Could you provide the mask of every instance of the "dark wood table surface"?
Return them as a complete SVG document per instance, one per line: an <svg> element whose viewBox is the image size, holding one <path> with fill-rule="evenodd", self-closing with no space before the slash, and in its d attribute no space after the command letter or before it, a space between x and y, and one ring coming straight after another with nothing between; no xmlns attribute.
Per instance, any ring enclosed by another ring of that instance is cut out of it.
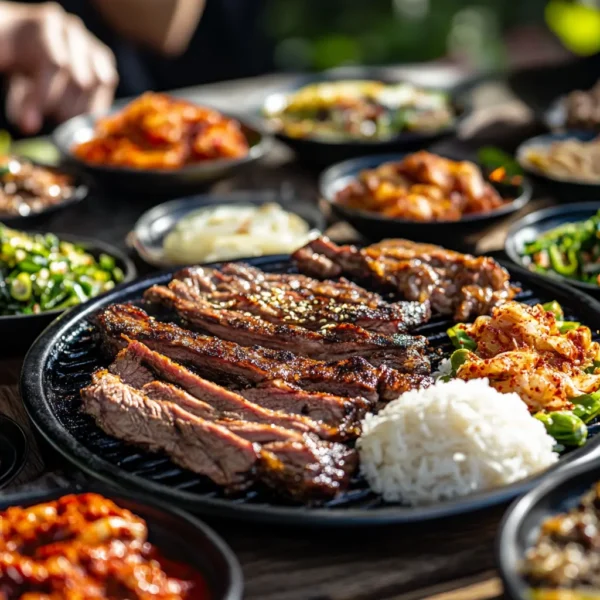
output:
<svg viewBox="0 0 600 600"><path fill-rule="evenodd" d="M246 598L260 600L359 600L433 597L446 600L496 597L501 595L501 588L494 574L494 541L498 523L506 507L499 508L424 526L334 530L326 529L293 528L206 519L230 544L241 562L245 578ZM536 132L536 126L528 109L516 100L501 81L480 85L472 94L477 111L460 133L460 138L441 142L434 149L466 154L481 145L493 144L512 149L518 141ZM95 237L124 248L126 236L139 216L158 200L103 189L78 206L57 214L41 225L45 230ZM58 485L74 475L70 468L44 447L42 451L29 426L17 391L22 356L0 360L0 413L14 417L27 428L31 441L31 449L26 467L8 491L27 485L38 487ZM278 144L266 159L250 171L212 186L214 191L278 189L283 185L291 185L299 202L317 202L316 172L297 164L288 150ZM276 87L284 78L277 76L201 87L180 92L185 96L238 112L253 106L269 87ZM483 232L471 240L474 250L484 252L501 249L507 226L521 214L489 231ZM450 70L418 70L423 83L452 82L462 75ZM337 223L329 229L330 236L340 241L353 241L358 237L347 225ZM552 200L536 198L525 211L549 204ZM138 261L140 273L150 269Z"/></svg>

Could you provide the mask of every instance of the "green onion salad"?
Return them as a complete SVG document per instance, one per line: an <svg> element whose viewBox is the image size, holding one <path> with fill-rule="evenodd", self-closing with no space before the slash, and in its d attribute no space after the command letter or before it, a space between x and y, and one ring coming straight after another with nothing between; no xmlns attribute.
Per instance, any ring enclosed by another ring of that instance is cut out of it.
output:
<svg viewBox="0 0 600 600"><path fill-rule="evenodd" d="M534 241L526 243L521 254L530 270L544 274L557 274L568 278L595 285L600 285L600 211L595 215L584 221L562 225L543 234Z"/></svg>
<svg viewBox="0 0 600 600"><path fill-rule="evenodd" d="M117 266L114 257L101 253L97 259L79 246L59 239L54 234L30 234L10 229L0 223L0 315L25 315L54 310L63 310L86 301L94 296L111 289L124 279L124 272Z"/></svg>

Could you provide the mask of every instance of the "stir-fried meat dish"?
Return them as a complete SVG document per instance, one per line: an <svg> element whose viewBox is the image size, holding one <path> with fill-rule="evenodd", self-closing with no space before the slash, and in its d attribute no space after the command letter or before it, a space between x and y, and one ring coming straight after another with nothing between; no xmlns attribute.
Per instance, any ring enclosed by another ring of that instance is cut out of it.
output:
<svg viewBox="0 0 600 600"><path fill-rule="evenodd" d="M161 94L147 92L136 99L119 112L98 121L94 137L90 140L76 145L72 150L75 156L84 161L95 164L144 169L178 169L188 165L208 160L225 159L236 159L246 156L248 152L248 143L238 121L226 117L215 110Z"/></svg>
<svg viewBox="0 0 600 600"><path fill-rule="evenodd" d="M386 240L359 250L353 246L338 246L326 238L318 238L297 251L293 257L300 270L311 277L330 278L344 274L376 283L386 289L397 291L409 301L430 302L432 309L441 314L453 314L456 321L464 321L479 315L489 314L493 308L513 298L519 290L510 285L508 272L490 257L475 257L448 250L434 245L417 243L405 240Z"/></svg>
<svg viewBox="0 0 600 600"><path fill-rule="evenodd" d="M13 507L0 514L0 596L7 600L47 600L51 598L70 600L90 599L131 600L209 600L209 590L201 575L189 567L164 558L155 546L148 542L148 530L145 521L100 495L88 493L79 495L68 495L54 501L25 508Z"/></svg>
<svg viewBox="0 0 600 600"><path fill-rule="evenodd" d="M225 264L219 270L194 266L178 272L167 285L151 287L145 294L145 306L158 316L151 316L141 308L127 304L109 306L94 317L97 329L112 363L95 373L91 384L81 390L83 408L105 432L128 443L167 454L175 464L206 477L231 493L254 485L276 491L281 496L300 502L326 501L346 488L358 462L353 442L360 434L363 417L408 390L432 385L428 340L409 331L430 319L430 304L413 302L390 302L346 279L321 281L302 275L266 273L244 264Z"/></svg>
<svg viewBox="0 0 600 600"><path fill-rule="evenodd" d="M479 167L469 161L454 161L423 150L405 157L402 161L385 163L375 168L361 171L358 177L337 193L335 202L350 208L377 213L385 217L421 221L458 221L464 215L489 212L508 203L484 177Z"/></svg>
<svg viewBox="0 0 600 600"><path fill-rule="evenodd" d="M586 91L580 90L574 90L564 99L564 108L566 115L566 125L569 129L580 130L598 130L600 127L600 80L592 88Z"/></svg>
<svg viewBox="0 0 600 600"><path fill-rule="evenodd" d="M541 526L540 534L534 546L529 549L522 567L522 572L535 593L531 596L541 600L549 600L557 598L588 598L597 597L600 586L600 554L598 550L600 543L600 483L596 483L589 492L585 494L578 505L568 511L545 519ZM572 594L568 594L567 590L573 590ZM564 589L565 595L560 594Z"/></svg>
<svg viewBox="0 0 600 600"><path fill-rule="evenodd" d="M540 305L531 307L517 302L510 302L494 309L492 316L481 316L471 325L459 326L475 345L473 351L464 356L464 361L456 372L457 377L464 379L488 378L492 386L502 392L517 392L532 412L539 411L569 410L573 407L573 399L600 389L600 374L595 373L600 356L600 345L592 340L590 329L579 324L559 321L554 313Z"/></svg>

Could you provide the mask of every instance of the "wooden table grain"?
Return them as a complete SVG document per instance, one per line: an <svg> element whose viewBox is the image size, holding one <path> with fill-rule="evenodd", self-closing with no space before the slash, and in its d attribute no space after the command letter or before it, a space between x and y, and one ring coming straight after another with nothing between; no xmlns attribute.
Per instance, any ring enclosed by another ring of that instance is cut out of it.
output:
<svg viewBox="0 0 600 600"><path fill-rule="evenodd" d="M498 598L503 592L494 571L494 542L499 521L506 507L496 508L423 526L331 529L294 528L210 519L205 519L232 546L242 565L245 579L246 599L251 600L380 600L428 598L432 600L469 600ZM442 142L435 150L467 154L480 145L497 142L501 138L506 149L512 149L517 142L535 132L530 113L499 84L493 82L475 91L476 105L483 107L466 126L458 139ZM148 208L148 200L106 192L51 219L42 226L51 231L98 237L125 248L125 237L139 215ZM23 356L0 360L0 412L16 418L26 429L32 445L27 465L9 489L25 484L44 486L48 471L61 470L53 485L70 477L73 471L44 448L42 452L30 427L18 391L19 374ZM215 185L216 192L243 189L278 189L283 184L292 187L298 201L316 201L316 174L294 162L291 152L277 145L268 158L251 171ZM182 95L238 112L254 103L258 94L281 82L281 77L275 77L216 85L181 91ZM546 199L536 199L525 210L494 229L482 233L471 240L474 250L484 252L501 249L508 225L526 212L552 202ZM344 223L336 223L328 232L339 241L358 240L356 233Z"/></svg>

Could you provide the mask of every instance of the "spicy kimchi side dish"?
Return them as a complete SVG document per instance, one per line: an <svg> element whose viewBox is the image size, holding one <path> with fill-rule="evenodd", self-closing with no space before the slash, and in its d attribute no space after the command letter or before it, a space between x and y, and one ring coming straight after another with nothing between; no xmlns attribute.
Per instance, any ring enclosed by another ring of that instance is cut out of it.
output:
<svg viewBox="0 0 600 600"><path fill-rule="evenodd" d="M72 152L79 159L93 164L144 169L177 169L204 161L223 159L237 159L245 157L249 150L248 142L238 121L227 117L215 110L161 94L148 92L133 101L120 111L98 121L92 139L74 146Z"/></svg>
<svg viewBox="0 0 600 600"><path fill-rule="evenodd" d="M373 491L392 503L426 504L508 484L548 468L558 460L558 449L584 443L587 424L600 413L599 349L586 326L565 320L558 305L530 307L514 299L520 290L510 282L508 272L491 258L465 255L436 246L392 239L361 249L316 238L292 255L299 274L272 274L242 263L224 263L220 268L188 267L176 273L168 283L148 288L139 304L114 304L102 309L95 319L98 336L112 360L97 370L81 392L82 408L105 433L134 446L164 453L179 467L205 477L229 495L266 490L271 498L313 505L335 499L354 485L360 472ZM459 351L432 373L432 366L440 362L439 353L419 331L435 315L466 323L451 330L446 342L460 340ZM546 388L557 392L549 399Z"/></svg>
<svg viewBox="0 0 600 600"><path fill-rule="evenodd" d="M209 600L210 594L206 583L200 574L189 566L167 559L148 539L148 528L144 520L110 500L92 493L68 495L53 501L25 508L12 507L0 513L0 597L7 600L40 600L54 598L77 600L84 598L119 600Z"/></svg>
<svg viewBox="0 0 600 600"><path fill-rule="evenodd" d="M520 570L532 588L530 597L535 600L584 600L597 598L600 592L600 571L598 567L598 542L600 522L600 483L596 483L580 500L576 506L565 512L547 518L542 522L540 532L535 543L527 552Z"/></svg>
<svg viewBox="0 0 600 600"><path fill-rule="evenodd" d="M449 97L445 92L428 90L406 83L388 85L379 81L354 81L323 82L308 85L266 107L266 115L278 131L295 138L320 138L326 141L385 140L407 131L431 132L447 128L454 120L456 116Z"/></svg>
<svg viewBox="0 0 600 600"><path fill-rule="evenodd" d="M459 221L464 215L485 213L495 210L511 202L503 198L500 194L485 178L478 166L468 161L454 161L425 151L421 151L407 156L402 161L385 163L373 169L363 170L358 177L337 193L335 202L348 208L376 213L384 217L420 221Z"/></svg>

